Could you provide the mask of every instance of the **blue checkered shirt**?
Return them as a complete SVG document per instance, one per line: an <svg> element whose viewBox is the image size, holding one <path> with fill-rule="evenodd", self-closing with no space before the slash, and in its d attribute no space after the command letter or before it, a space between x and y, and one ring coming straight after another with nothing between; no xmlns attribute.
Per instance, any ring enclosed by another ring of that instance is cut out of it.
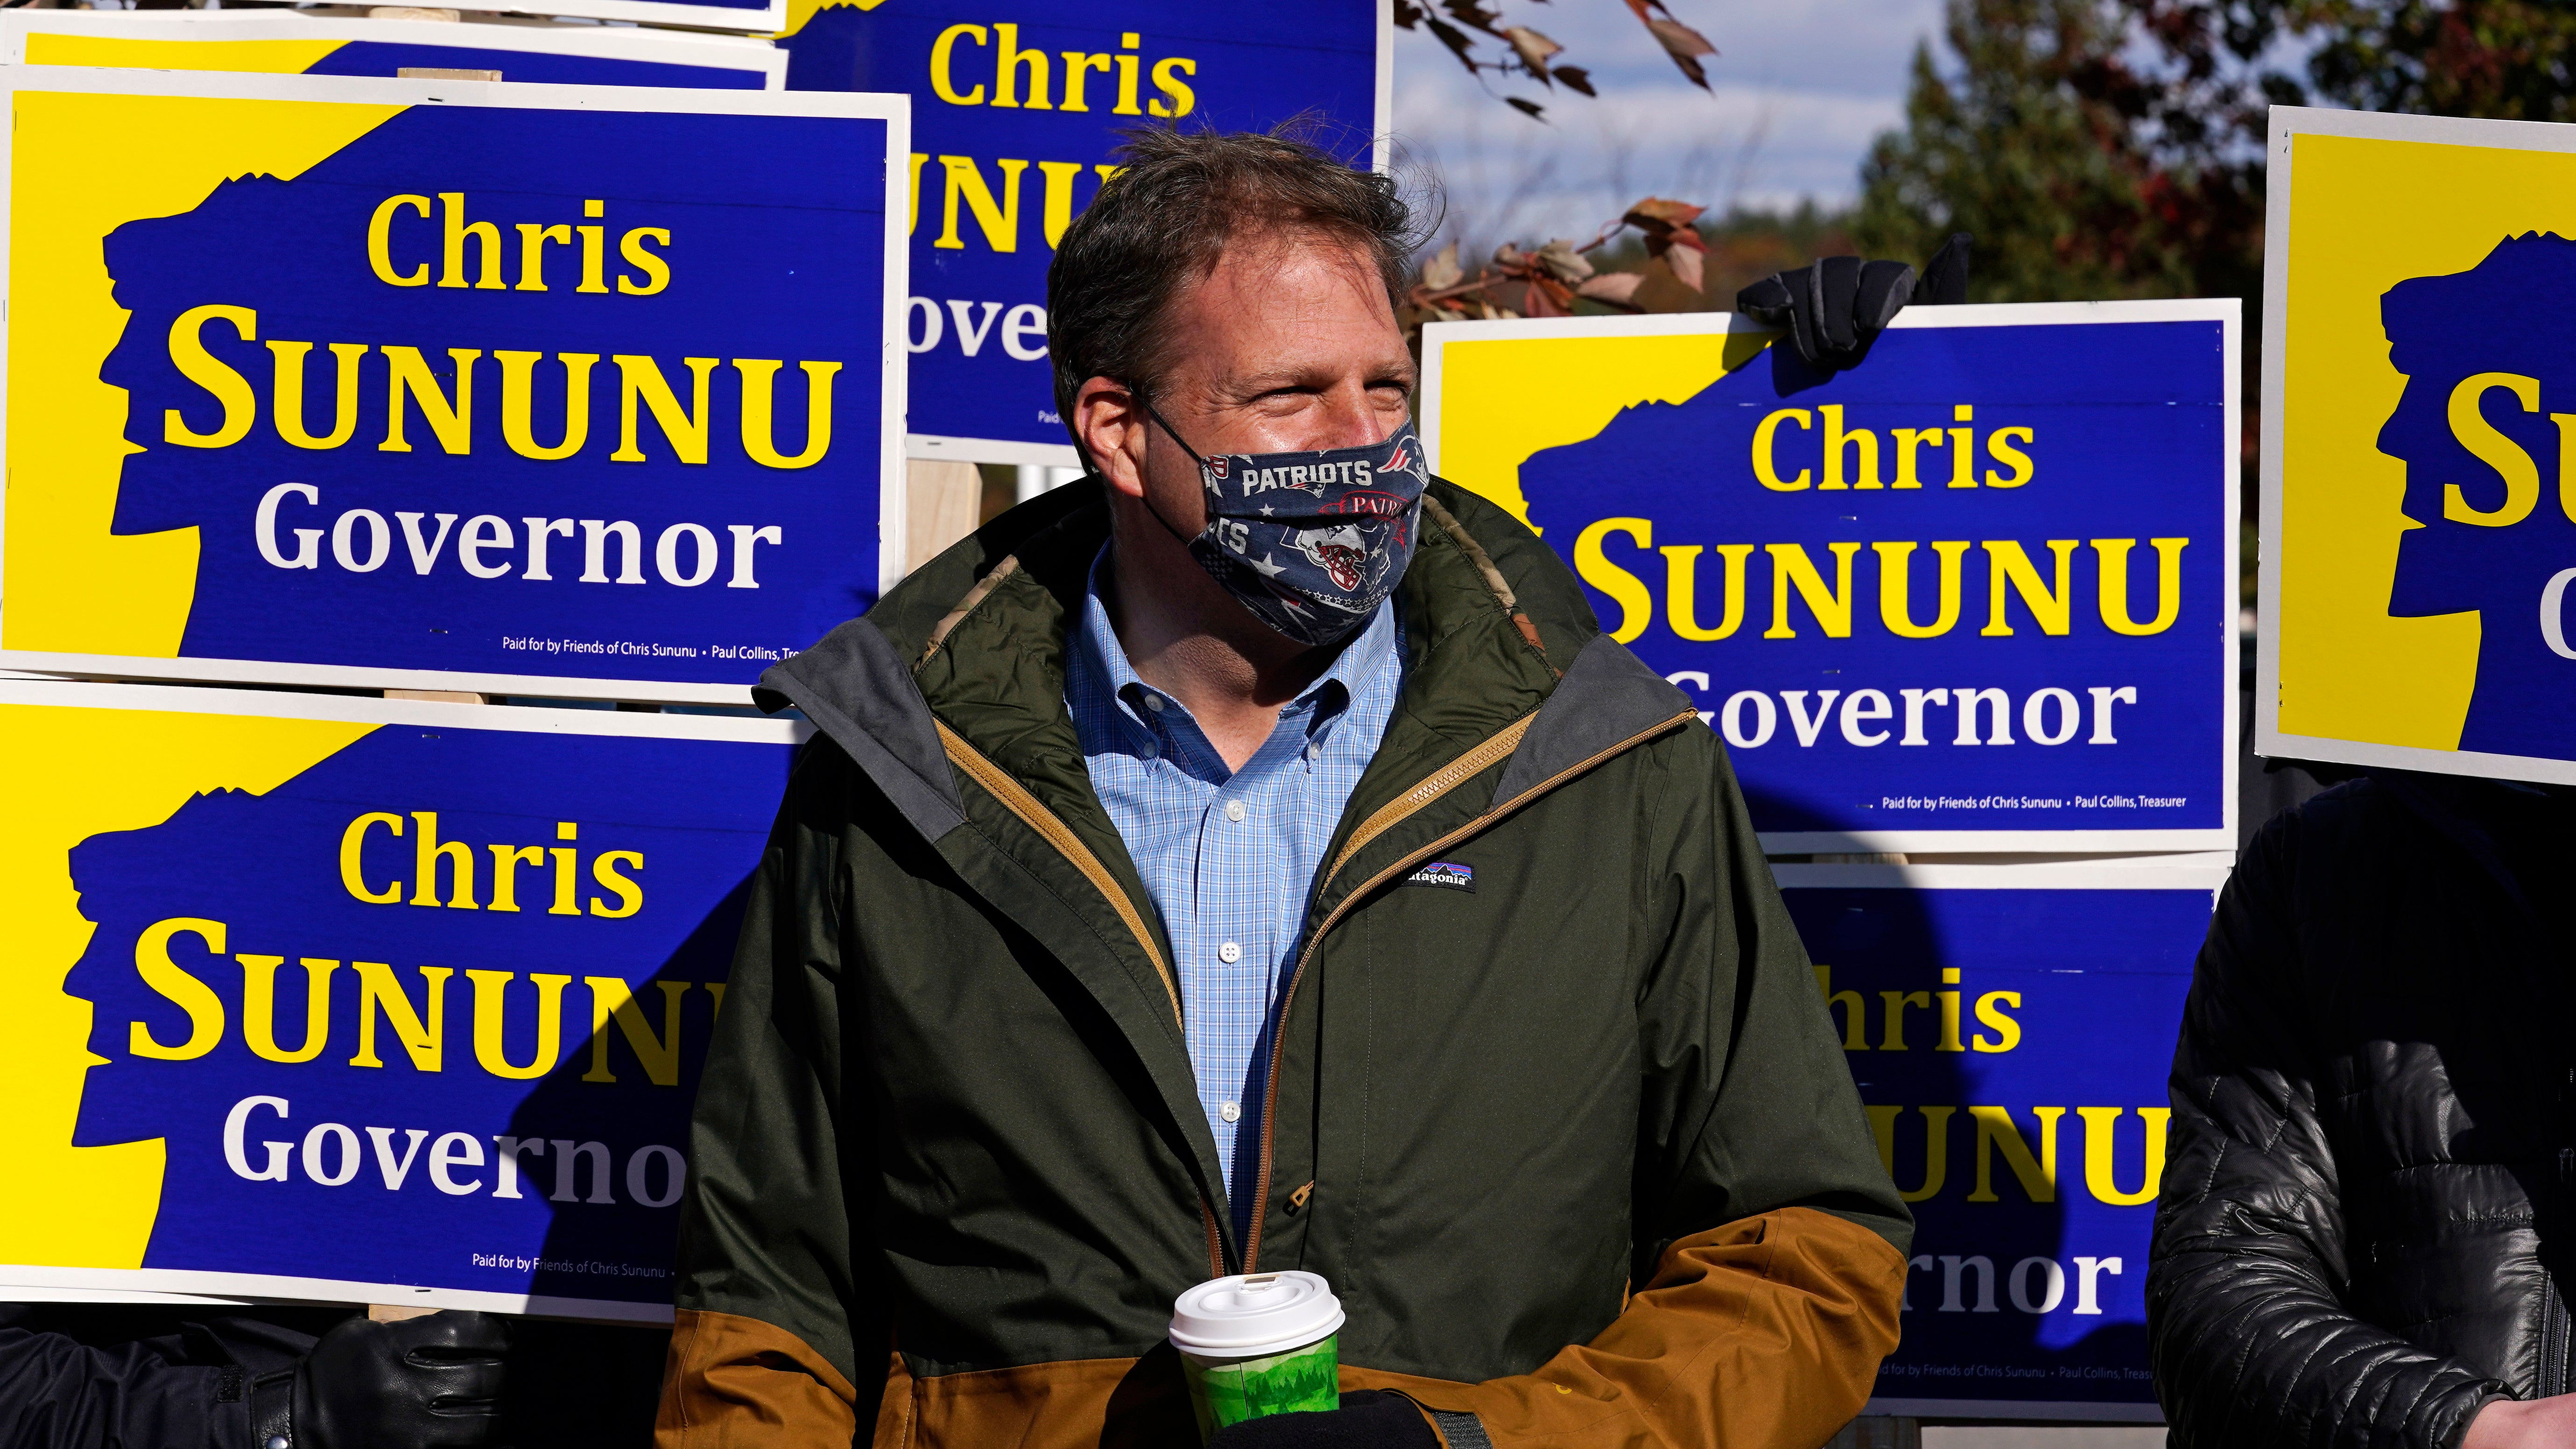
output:
<svg viewBox="0 0 2576 1449"><path fill-rule="evenodd" d="M1273 1008L1299 946L1311 888L1349 797L1378 747L1400 691L1403 662L1393 603L1387 602L1324 675L1285 705L1271 735L1240 771L1230 771L1185 706L1140 681L1114 631L1101 594L1110 554L1103 548L1068 649L1067 702L1093 784L1160 912L1175 954L1186 1036L1203 1110L1214 1134L1230 1198L1237 1182L1250 1192L1256 1177ZM1235 1201L1238 1231L1248 1225L1250 1204Z"/></svg>

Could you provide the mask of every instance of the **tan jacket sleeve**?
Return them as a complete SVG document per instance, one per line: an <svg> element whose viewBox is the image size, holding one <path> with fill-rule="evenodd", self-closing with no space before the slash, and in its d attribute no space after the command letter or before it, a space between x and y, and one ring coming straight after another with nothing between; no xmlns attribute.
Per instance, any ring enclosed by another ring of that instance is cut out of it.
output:
<svg viewBox="0 0 2576 1449"><path fill-rule="evenodd" d="M795 1335L757 1319L723 1313L683 1309L677 1313L654 1430L654 1449L810 1449L851 1444L857 1426L856 1391L849 1379Z"/></svg>
<svg viewBox="0 0 2576 1449"><path fill-rule="evenodd" d="M1823 1442L1864 1407L1880 1361L1897 1343L1904 1260L1878 1233L1827 1212L1790 1207L1677 1240L1665 1253L1655 1280L1591 1343L1567 1347L1532 1373L1467 1385L1355 1370L1351 1387L1395 1388L1429 1409L1453 1449L1470 1449L1472 1431L1450 1415L1468 1415L1495 1449L1543 1445L1585 1449L1751 1449L1755 1446L1808 1449Z"/></svg>

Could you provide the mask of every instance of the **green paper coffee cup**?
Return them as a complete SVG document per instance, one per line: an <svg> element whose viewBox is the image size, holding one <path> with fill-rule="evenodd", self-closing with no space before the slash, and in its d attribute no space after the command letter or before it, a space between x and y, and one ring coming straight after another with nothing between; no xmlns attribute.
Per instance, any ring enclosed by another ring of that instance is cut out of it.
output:
<svg viewBox="0 0 2576 1449"><path fill-rule="evenodd" d="M1203 1441L1226 1425L1275 1413L1337 1409L1337 1333L1346 1316L1324 1277L1301 1270L1214 1279L1189 1289L1176 1300L1169 1336L1179 1354Z"/></svg>

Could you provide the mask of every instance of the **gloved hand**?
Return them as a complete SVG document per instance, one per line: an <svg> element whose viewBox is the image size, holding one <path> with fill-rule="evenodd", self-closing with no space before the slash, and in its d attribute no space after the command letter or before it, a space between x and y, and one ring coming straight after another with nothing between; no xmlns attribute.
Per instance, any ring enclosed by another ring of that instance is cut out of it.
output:
<svg viewBox="0 0 2576 1449"><path fill-rule="evenodd" d="M509 1344L505 1319L473 1311L446 1311L394 1322L376 1322L360 1316L336 1325L317 1342L298 1370L290 1449L481 1449L495 1434L506 1369L502 1356Z"/></svg>
<svg viewBox="0 0 2576 1449"><path fill-rule="evenodd" d="M1440 1440L1423 1413L1407 1398L1379 1390L1342 1393L1338 1411L1277 1413L1222 1428L1208 1440L1207 1449L1440 1449Z"/></svg>
<svg viewBox="0 0 2576 1449"><path fill-rule="evenodd" d="M1843 256L1825 258L1807 266L1775 274L1741 290L1735 309L1767 325L1786 329L1799 358L1823 372L1854 367L1895 314L1908 304L1945 305L1964 303L1971 236L1960 233L1952 235L1919 276L1903 263Z"/></svg>

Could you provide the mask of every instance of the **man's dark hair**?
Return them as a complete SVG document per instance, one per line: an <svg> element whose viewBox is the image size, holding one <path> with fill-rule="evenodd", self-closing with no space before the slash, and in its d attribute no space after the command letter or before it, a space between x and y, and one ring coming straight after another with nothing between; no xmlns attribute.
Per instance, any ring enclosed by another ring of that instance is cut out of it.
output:
<svg viewBox="0 0 2576 1449"><path fill-rule="evenodd" d="M1058 414L1070 432L1077 390L1091 377L1102 376L1147 389L1161 376L1165 314L1178 292L1212 273L1226 246L1240 232L1318 232L1361 248L1375 260L1391 298L1403 287L1411 253L1421 240L1413 211L1391 178L1354 169L1301 136L1312 124L1300 118L1261 135L1146 127L1130 131L1116 154L1124 167L1063 234L1048 272L1048 336Z"/></svg>

